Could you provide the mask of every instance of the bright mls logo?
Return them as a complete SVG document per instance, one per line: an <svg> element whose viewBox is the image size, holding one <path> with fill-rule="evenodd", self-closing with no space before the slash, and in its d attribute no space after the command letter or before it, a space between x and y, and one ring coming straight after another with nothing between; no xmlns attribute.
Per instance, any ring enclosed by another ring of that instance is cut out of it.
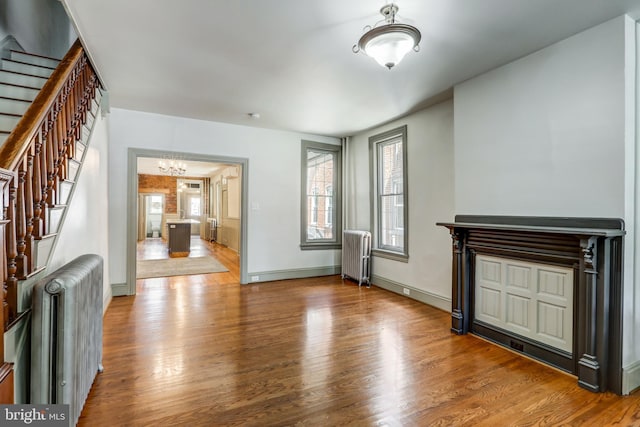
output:
<svg viewBox="0 0 640 427"><path fill-rule="evenodd" d="M65 404L55 404L50 405L38 404L29 405L25 404L18 404L14 405L0 405L0 425L5 426L26 426L24 425L47 427L67 427L69 424L69 405Z"/></svg>

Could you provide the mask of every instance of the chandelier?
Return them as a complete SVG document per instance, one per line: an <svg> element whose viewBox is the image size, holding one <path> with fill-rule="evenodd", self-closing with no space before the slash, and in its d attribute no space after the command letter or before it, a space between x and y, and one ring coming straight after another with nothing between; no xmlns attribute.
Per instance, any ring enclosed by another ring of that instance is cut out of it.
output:
<svg viewBox="0 0 640 427"><path fill-rule="evenodd" d="M419 51L419 43L421 39L421 34L419 30L413 26L396 22L396 15L398 11L398 6L393 3L381 7L380 12L385 19L373 25L364 27L365 32L357 43L352 49L354 53L363 52L374 59L381 65L390 69L399 63L410 50Z"/></svg>
<svg viewBox="0 0 640 427"><path fill-rule="evenodd" d="M186 164L172 159L172 160L168 161L160 160L158 166L161 173L166 174L172 176L181 176L185 175L186 171Z"/></svg>

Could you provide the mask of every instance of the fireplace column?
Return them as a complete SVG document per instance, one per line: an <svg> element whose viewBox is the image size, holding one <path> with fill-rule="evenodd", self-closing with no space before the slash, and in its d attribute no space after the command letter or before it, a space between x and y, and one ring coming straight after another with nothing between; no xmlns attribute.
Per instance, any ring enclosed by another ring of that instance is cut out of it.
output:
<svg viewBox="0 0 640 427"><path fill-rule="evenodd" d="M464 245L465 233L452 228L451 230L453 259L452 260L452 280L453 284L452 291L452 322L451 331L459 335L468 333L469 328L468 310L469 306L469 290L468 288L469 282L464 276L469 272L465 265L466 261Z"/></svg>

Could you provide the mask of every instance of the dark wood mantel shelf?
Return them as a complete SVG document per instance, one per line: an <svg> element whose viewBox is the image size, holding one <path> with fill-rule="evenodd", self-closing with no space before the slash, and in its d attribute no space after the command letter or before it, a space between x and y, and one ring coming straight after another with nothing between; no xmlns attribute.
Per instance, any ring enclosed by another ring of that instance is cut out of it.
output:
<svg viewBox="0 0 640 427"><path fill-rule="evenodd" d="M459 334L472 332L576 375L580 386L595 392L610 390L622 394L622 266L624 223L621 219L606 218L529 217L457 215L454 222L440 222L436 224L448 228L452 237L452 332ZM573 334L572 351L564 351L486 323L474 317L476 255L490 256L567 268L573 270Z"/></svg>

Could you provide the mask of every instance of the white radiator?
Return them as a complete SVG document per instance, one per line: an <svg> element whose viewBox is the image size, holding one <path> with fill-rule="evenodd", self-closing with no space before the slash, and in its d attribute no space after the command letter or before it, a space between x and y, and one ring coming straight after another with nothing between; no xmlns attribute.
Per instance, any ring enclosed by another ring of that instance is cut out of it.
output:
<svg viewBox="0 0 640 427"><path fill-rule="evenodd" d="M102 371L103 260L99 255L82 255L44 278L34 286L32 302L32 317L31 404L69 404L70 425L76 424L97 372Z"/></svg>
<svg viewBox="0 0 640 427"><path fill-rule="evenodd" d="M371 235L369 231L349 230L344 230L343 234L342 255L342 278L348 277L358 282L359 287L363 282L370 286L370 275L371 267L370 263L371 245Z"/></svg>

